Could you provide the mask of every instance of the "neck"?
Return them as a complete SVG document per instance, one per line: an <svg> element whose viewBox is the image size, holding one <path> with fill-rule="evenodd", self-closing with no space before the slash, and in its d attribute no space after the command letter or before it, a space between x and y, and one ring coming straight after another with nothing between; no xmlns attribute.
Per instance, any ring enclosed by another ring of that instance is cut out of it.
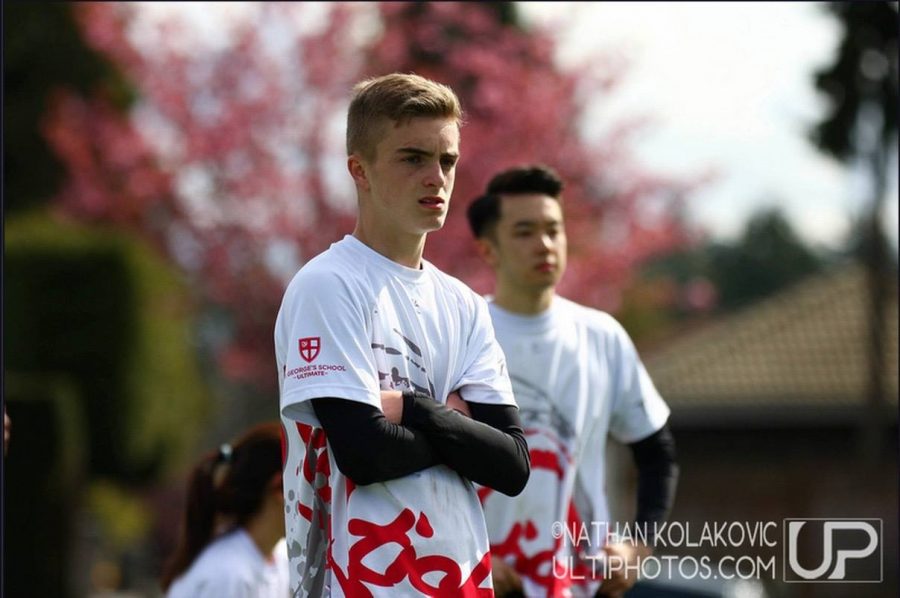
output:
<svg viewBox="0 0 900 598"><path fill-rule="evenodd" d="M277 505L277 510L267 505L255 516L250 519L245 526L246 531L265 558L271 558L275 546L284 535L284 519L281 507Z"/></svg>
<svg viewBox="0 0 900 598"><path fill-rule="evenodd" d="M555 294L555 288L551 286L537 290L514 288L499 281L495 292L494 301L498 306L509 312L525 315L537 315L549 309Z"/></svg>
<svg viewBox="0 0 900 598"><path fill-rule="evenodd" d="M425 244L426 234L415 235L405 235L375 230L371 227L365 226L358 221L352 235L357 239L378 253L399 264L414 269L420 268Z"/></svg>

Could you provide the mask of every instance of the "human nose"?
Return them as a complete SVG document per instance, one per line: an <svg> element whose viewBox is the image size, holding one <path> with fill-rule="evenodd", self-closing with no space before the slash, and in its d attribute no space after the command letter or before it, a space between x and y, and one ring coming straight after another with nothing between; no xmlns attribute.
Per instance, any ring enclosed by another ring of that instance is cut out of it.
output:
<svg viewBox="0 0 900 598"><path fill-rule="evenodd" d="M553 250L555 244L555 240L549 233L544 233L539 236L539 250L542 252L546 252L548 253Z"/></svg>
<svg viewBox="0 0 900 598"><path fill-rule="evenodd" d="M441 164L436 162L428 165L424 177L424 183L426 187L435 188L442 188L446 182L446 176Z"/></svg>

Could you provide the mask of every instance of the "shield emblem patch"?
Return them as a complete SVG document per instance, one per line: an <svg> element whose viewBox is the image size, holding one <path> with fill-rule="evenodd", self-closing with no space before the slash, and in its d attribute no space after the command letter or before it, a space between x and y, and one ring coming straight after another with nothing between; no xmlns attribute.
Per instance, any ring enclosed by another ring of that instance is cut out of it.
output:
<svg viewBox="0 0 900 598"><path fill-rule="evenodd" d="M307 337L299 339L299 354L307 363L311 363L318 355L320 351L320 337Z"/></svg>

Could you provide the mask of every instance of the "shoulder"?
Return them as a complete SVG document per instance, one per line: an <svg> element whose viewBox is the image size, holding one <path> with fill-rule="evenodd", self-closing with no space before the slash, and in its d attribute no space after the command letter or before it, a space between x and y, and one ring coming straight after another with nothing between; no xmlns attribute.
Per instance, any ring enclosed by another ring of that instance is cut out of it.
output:
<svg viewBox="0 0 900 598"><path fill-rule="evenodd" d="M227 569L239 572L250 569L249 564L253 562L254 551L250 550L253 546L252 541L242 529L237 529L217 538L202 555L209 561L216 564L219 569Z"/></svg>
<svg viewBox="0 0 900 598"><path fill-rule="evenodd" d="M218 592L252 583L254 577L252 553L248 553L245 539L238 530L227 534L216 539L203 550L183 576L176 580L170 591L170 596L196 596L202 592L211 595L210 591Z"/></svg>
<svg viewBox="0 0 900 598"><path fill-rule="evenodd" d="M566 298L557 296L555 307L563 316L585 327L589 334L610 343L631 345L631 340L628 333L622 324L613 316L605 311L579 304Z"/></svg>
<svg viewBox="0 0 900 598"><path fill-rule="evenodd" d="M457 278L440 270L429 263L429 272L436 284L447 294L471 311L482 310L487 310L487 303L484 297L476 293L467 285Z"/></svg>
<svg viewBox="0 0 900 598"><path fill-rule="evenodd" d="M289 287L298 284L313 282L326 282L334 280L339 280L342 269L349 262L338 244L319 254L304 264L294 276L290 283Z"/></svg>
<svg viewBox="0 0 900 598"><path fill-rule="evenodd" d="M618 333L624 329L618 321L610 314L604 311L577 303L564 297L558 296L554 300L554 307L558 312L566 317L582 323L599 332Z"/></svg>
<svg viewBox="0 0 900 598"><path fill-rule="evenodd" d="M276 561L279 565L288 563L289 559L288 551L287 546L287 542L286 538L283 538L277 542L273 550L273 555Z"/></svg>
<svg viewBox="0 0 900 598"><path fill-rule="evenodd" d="M356 285L352 282L362 276L361 270L356 262L348 258L345 251L341 251L341 246L337 244L310 260L293 276L285 291L286 300L300 293L307 293L314 290L316 296L329 297L335 292L364 285Z"/></svg>

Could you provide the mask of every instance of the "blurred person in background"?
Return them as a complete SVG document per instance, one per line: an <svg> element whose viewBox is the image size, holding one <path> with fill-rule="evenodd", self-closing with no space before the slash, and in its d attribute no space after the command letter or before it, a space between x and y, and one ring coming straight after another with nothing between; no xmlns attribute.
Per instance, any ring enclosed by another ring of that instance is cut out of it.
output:
<svg viewBox="0 0 900 598"><path fill-rule="evenodd" d="M442 228L449 208L458 158L462 112L456 94L448 87L416 75L395 73L358 83L347 117L347 166L356 188L359 210L355 230L303 266L287 287L274 329L281 404L289 446L284 478L293 592L302 596L474 596L492 592L488 538L481 506L472 481L512 496L522 490L529 475L528 451L501 350L494 336L485 301L460 281L441 272L422 257L427 234Z"/></svg>
<svg viewBox="0 0 900 598"><path fill-rule="evenodd" d="M524 492L514 499L483 490L481 494L491 542L497 596L620 596L636 582L634 570L616 569L612 562L633 564L651 553L653 524L664 522L672 506L677 479L674 442L667 425L669 409L653 385L625 329L609 314L577 304L554 292L566 268L567 246L562 203L563 182L553 170L544 166L521 166L498 173L489 181L486 194L473 201L466 212L480 254L496 275L495 295L487 299L497 338L503 348L531 454L532 474ZM631 447L638 473L636 525L629 528L640 541L614 541L615 528L610 526L606 494L605 453L609 435ZM606 558L612 572L600 583L602 559Z"/></svg>
<svg viewBox="0 0 900 598"><path fill-rule="evenodd" d="M268 422L251 427L234 444L226 444L204 456L193 468L188 484L186 509L178 545L164 569L160 583L168 598L285 598L290 595L287 554L284 538L284 503L282 493L282 435L280 422Z"/></svg>

